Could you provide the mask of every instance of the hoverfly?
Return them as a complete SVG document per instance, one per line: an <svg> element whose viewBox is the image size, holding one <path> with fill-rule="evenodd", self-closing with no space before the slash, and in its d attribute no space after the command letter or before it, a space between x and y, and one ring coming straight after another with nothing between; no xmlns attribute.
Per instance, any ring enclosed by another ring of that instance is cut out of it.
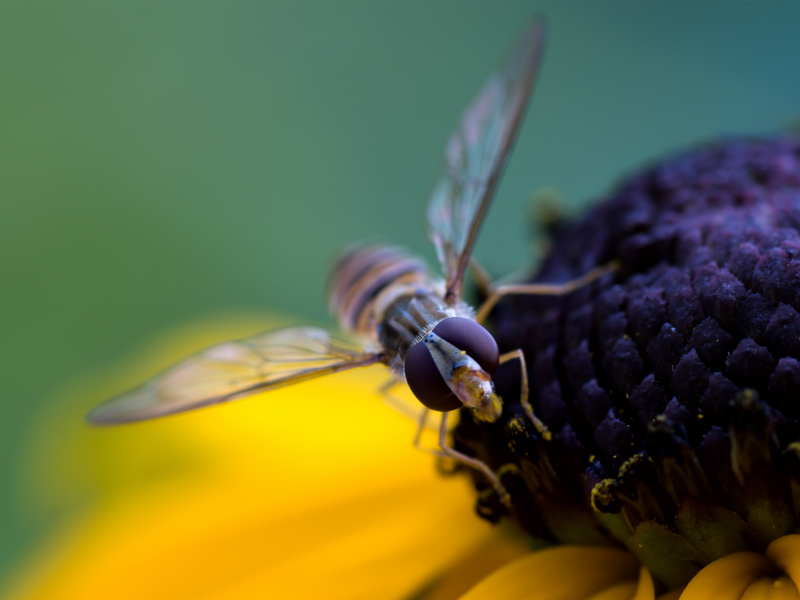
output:
<svg viewBox="0 0 800 600"><path fill-rule="evenodd" d="M495 392L492 377L500 364L518 358L521 369L521 403L528 417L545 436L546 428L535 416L528 400L527 372L521 350L500 354L493 336L479 324L502 296L510 294L566 294L608 272L608 268L597 269L578 280L561 284L487 285L487 300L477 312L461 299L462 284L471 253L516 134L539 69L544 48L545 28L542 18L530 22L464 114L446 146L445 165L426 207L429 232L444 274L444 280L432 280L424 263L391 247L357 247L343 254L334 268L330 289L330 307L345 331L366 341L363 347L334 338L324 329L313 327L283 329L217 345L193 355L140 386L102 404L88 415L89 423L101 425L139 421L229 401L349 369L381 363L389 367L398 381L405 381L423 405L414 442L420 448L420 436L430 411L440 412L439 449L427 451L448 457L484 472L504 502L509 498L496 474L486 464L447 446L448 412L466 405L478 419L491 422L499 419L503 402Z"/></svg>

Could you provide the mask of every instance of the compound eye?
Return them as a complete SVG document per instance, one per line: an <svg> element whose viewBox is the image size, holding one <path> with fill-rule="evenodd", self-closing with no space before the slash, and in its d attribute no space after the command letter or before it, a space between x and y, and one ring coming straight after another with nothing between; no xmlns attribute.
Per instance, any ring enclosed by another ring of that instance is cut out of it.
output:
<svg viewBox="0 0 800 600"><path fill-rule="evenodd" d="M409 351L405 360L405 374L409 387L422 404L431 410L446 412L462 407L462 403L452 392L441 375L424 343L417 343ZM499 365L499 351L495 340L487 330L472 320L459 317L452 317L440 322L432 331L458 348L463 350L477 362L483 370L493 376Z"/></svg>

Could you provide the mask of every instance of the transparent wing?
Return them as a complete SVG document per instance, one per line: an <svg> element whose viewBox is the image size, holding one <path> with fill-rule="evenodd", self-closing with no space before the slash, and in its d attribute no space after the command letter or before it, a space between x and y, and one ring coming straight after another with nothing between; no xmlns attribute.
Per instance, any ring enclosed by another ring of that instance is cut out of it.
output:
<svg viewBox="0 0 800 600"><path fill-rule="evenodd" d="M284 386L352 368L373 364L382 360L382 354L367 352L356 346L332 337L326 330L312 327L300 327L265 333L244 339L215 345L184 360L147 382L99 406L88 415L88 420L95 424L115 424L143 420L242 398L259 392Z"/></svg>
<svg viewBox="0 0 800 600"><path fill-rule="evenodd" d="M427 215L430 235L447 281L447 298L450 303L458 299L462 280L479 228L487 210L506 158L520 124L525 107L536 77L544 48L545 24L543 19L537 18L529 24L473 102L462 115L459 126L450 137L445 151L445 166L429 200Z"/></svg>

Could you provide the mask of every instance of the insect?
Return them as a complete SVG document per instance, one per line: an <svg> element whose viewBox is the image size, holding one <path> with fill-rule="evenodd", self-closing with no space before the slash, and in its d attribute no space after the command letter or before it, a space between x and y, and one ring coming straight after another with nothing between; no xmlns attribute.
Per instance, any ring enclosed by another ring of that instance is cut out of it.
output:
<svg viewBox="0 0 800 600"><path fill-rule="evenodd" d="M313 327L283 329L213 346L188 358L140 386L102 404L88 415L89 423L105 425L139 421L229 401L341 371L381 363L389 367L398 381L405 381L422 404L414 443L418 447L429 411L440 413L439 449L427 451L453 459L483 472L504 502L509 497L497 476L486 464L447 446L448 412L466 405L478 419L493 422L501 416L502 404L491 379L500 364L515 359L520 362L522 386L520 401L526 413L543 434L547 430L534 414L528 399L527 371L521 350L501 354L493 337L480 323L499 299L507 294L565 294L607 273L607 267L568 283L496 286L486 283L488 299L477 312L460 298L464 276L476 240L515 137L538 72L544 48L545 28L542 18L530 22L464 114L445 148L445 166L428 202L427 217L430 233L445 279L432 279L424 263L393 247L357 247L345 253L336 264L331 280L330 305L343 330L365 341L361 346L337 339L324 329Z"/></svg>

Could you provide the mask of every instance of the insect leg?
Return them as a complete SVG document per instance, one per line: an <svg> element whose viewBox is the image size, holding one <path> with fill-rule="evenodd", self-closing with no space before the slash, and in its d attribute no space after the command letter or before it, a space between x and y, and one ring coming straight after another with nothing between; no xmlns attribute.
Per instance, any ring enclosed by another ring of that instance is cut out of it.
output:
<svg viewBox="0 0 800 600"><path fill-rule="evenodd" d="M493 289L491 277L484 267L474 257L470 257L470 260L468 266L473 279L481 296L487 297L492 293Z"/></svg>
<svg viewBox="0 0 800 600"><path fill-rule="evenodd" d="M489 479L495 489L503 504L510 506L510 496L500 481L499 477L483 462L459 452L447 445L447 422L449 413L443 411L442 415L439 436L439 444L445 455L457 461L480 471Z"/></svg>
<svg viewBox="0 0 800 600"><path fill-rule="evenodd" d="M529 385L525 357L521 349L517 349L503 354L499 358L499 363L502 364L511 360L518 359L520 363L521 378L520 401L526 414L544 440L550 440L553 436L544 423L536 417L529 400Z"/></svg>
<svg viewBox="0 0 800 600"><path fill-rule="evenodd" d="M424 430L428 414L430 409L424 408L418 418L418 422L413 442L414 447L424 452L431 454L440 458L445 458L449 456L445 452L425 447L421 444L421 437Z"/></svg>
<svg viewBox="0 0 800 600"><path fill-rule="evenodd" d="M542 283L501 285L492 289L491 293L478 310L476 314L476 322L481 323L502 297L509 295L551 295L556 296L568 294L595 281L601 277L618 269L619 262L615 260L593 269L579 278L563 283L554 284Z"/></svg>

